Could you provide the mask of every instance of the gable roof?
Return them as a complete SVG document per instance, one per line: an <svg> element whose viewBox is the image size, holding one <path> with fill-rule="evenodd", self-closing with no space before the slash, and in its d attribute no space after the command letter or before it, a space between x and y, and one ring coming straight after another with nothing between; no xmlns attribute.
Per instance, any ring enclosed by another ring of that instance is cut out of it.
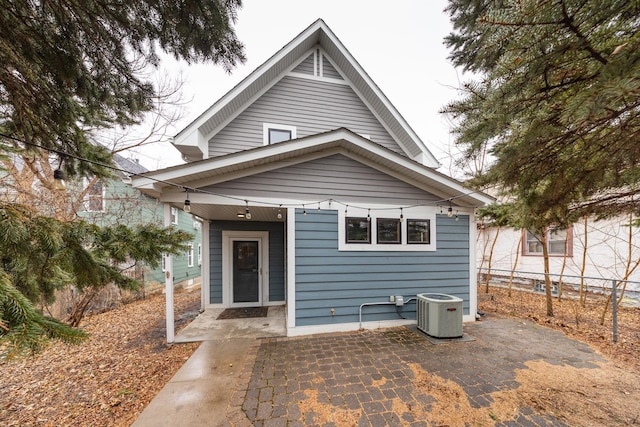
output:
<svg viewBox="0 0 640 427"><path fill-rule="evenodd" d="M475 207L493 202L492 198L480 192L474 192L466 188L458 181L377 144L345 128L335 130L315 135L185 164L153 172L134 178L134 186L144 192L156 197L173 191L180 193L184 191L182 187L195 189L283 167L283 166L336 154L342 154L439 197L444 201L451 199L454 206Z"/></svg>
<svg viewBox="0 0 640 427"><path fill-rule="evenodd" d="M276 84L283 76L308 55L311 50L318 45L325 51L352 85L352 87L409 157L429 167L436 168L440 166L437 160L409 125L321 18L320 18L311 25L253 72L174 137L173 143L187 159L200 159L207 156L209 135L216 129L243 111L254 98Z"/></svg>

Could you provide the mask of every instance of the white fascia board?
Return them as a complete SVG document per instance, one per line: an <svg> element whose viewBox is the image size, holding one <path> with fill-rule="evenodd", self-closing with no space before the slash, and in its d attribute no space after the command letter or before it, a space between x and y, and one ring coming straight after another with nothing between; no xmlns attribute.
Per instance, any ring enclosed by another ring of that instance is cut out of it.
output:
<svg viewBox="0 0 640 427"><path fill-rule="evenodd" d="M324 31L329 39L343 56L364 80L370 88L380 100L393 117L409 135L420 149L425 157L421 163L430 167L439 167L440 165L438 161L428 149L424 143L417 135L393 105L366 72L349 52L332 31L325 25ZM358 90L356 85L351 82L351 86L356 90L361 99L366 100L367 107L374 114L391 135L393 133L387 126L384 120L377 116L377 112L372 107L365 96ZM395 137L408 155L409 154L399 138Z"/></svg>

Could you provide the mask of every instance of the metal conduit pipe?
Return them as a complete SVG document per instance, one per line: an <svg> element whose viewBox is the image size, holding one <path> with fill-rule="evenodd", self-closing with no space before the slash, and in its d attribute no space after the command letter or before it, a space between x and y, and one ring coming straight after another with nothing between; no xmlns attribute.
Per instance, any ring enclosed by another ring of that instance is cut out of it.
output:
<svg viewBox="0 0 640 427"><path fill-rule="evenodd" d="M376 302L364 303L359 306L359 329L362 329L362 311L363 307L367 306L384 305L396 305L396 302L386 301L382 302ZM404 304L405 304L417 299L417 297L414 297L404 300Z"/></svg>

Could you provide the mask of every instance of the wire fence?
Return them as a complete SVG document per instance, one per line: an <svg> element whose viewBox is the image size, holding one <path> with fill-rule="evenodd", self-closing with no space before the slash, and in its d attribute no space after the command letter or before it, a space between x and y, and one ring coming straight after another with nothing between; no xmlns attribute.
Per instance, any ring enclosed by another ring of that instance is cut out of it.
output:
<svg viewBox="0 0 640 427"><path fill-rule="evenodd" d="M556 297L571 298L578 298L582 295L585 300L596 298L611 298L612 324L613 341L617 342L618 335L617 324L617 312L618 306L615 302L620 298L621 305L640 307L640 282L599 277L580 276L559 274L497 269L478 268L478 284L486 283L488 279L492 285L508 286L510 282L513 288L545 294L546 290L545 276L549 276L551 283L551 294Z"/></svg>

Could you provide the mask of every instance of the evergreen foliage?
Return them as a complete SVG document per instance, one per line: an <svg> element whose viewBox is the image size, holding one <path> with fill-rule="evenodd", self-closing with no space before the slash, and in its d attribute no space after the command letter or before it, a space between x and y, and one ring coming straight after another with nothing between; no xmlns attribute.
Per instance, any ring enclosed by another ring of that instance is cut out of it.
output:
<svg viewBox="0 0 640 427"><path fill-rule="evenodd" d="M527 216L542 225L566 224L585 214L605 216L636 208L633 200L640 190L640 3L636 0L556 0L552 1L452 0L447 8L455 29L446 39L454 64L474 73L479 78L464 85L462 98L449 104L444 110L456 119L457 142L466 148L469 160L488 147L494 161L482 176L475 177L478 185L497 185L519 201Z"/></svg>
<svg viewBox="0 0 640 427"><path fill-rule="evenodd" d="M45 147L103 163L110 164L110 154L102 147L88 143L87 131L96 128L133 124L140 120L141 114L150 110L155 92L153 85L144 75L145 67L159 64L158 50L162 50L177 58L189 61L211 61L229 71L239 62L244 61L243 47L232 29L241 0L136 1L72 0L66 1L0 0L0 132ZM68 174L79 173L104 176L106 171L89 163L75 162L69 159L62 164Z"/></svg>
<svg viewBox="0 0 640 427"><path fill-rule="evenodd" d="M228 72L244 59L243 46L236 36L233 27L241 0L128 1L80 0L0 0L0 159L20 158L24 169L41 179L53 169L48 160L52 155L55 168L61 163L68 178L102 178L110 176L112 162L112 152L91 140L95 130L138 123L154 107L153 98L159 95L150 80L148 71L158 65L161 51L188 62L208 61L221 66ZM123 269L140 261L156 267L164 253L177 254L186 249L191 237L186 233L153 225L99 227L76 218L67 220L46 215L48 206L37 207L38 213L24 204L0 203L0 354L9 357L38 349L50 337L74 343L84 336L83 332L43 315L36 307L54 300L56 290L71 286L88 297L70 322L77 326L88 303L101 287L113 282L121 288L135 289L141 284L123 274ZM31 156L45 162L32 162Z"/></svg>
<svg viewBox="0 0 640 427"><path fill-rule="evenodd" d="M156 267L163 253L178 255L187 248L192 236L179 230L146 224L131 228L120 224L110 227L101 227L81 221L64 222L48 217L41 216L20 205L0 205L0 281L5 281L0 288L0 349L12 354L22 352L21 348L36 349L42 343L42 339L54 337L67 341L73 341L84 336L80 331L72 330L56 321L42 315L34 306L40 303L49 303L53 301L55 291L71 285L80 293L100 289L111 282L123 289L136 290L141 283L123 274L123 270L139 261Z"/></svg>

